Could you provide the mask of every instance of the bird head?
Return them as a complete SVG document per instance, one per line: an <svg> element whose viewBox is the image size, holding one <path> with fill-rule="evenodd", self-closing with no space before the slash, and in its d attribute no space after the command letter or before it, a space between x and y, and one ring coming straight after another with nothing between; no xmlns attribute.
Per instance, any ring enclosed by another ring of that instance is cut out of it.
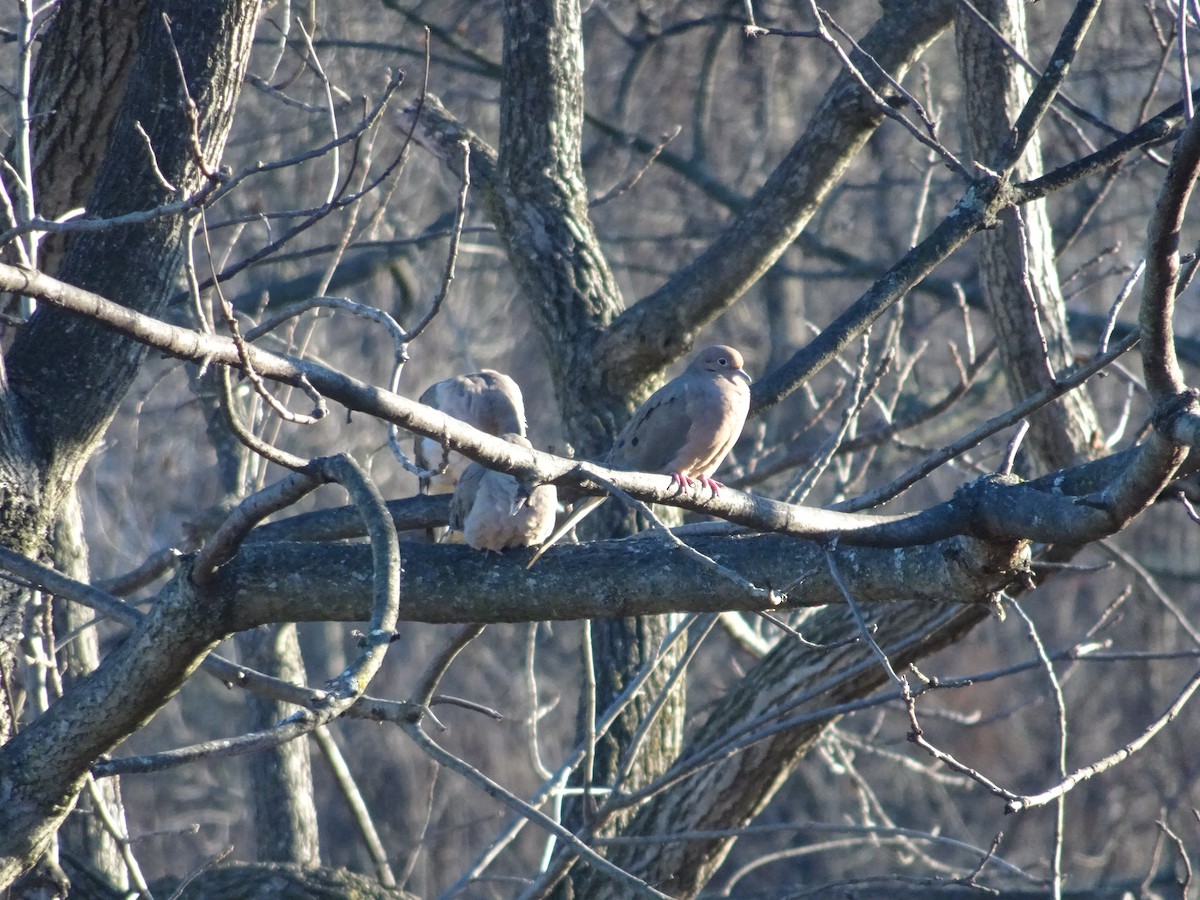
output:
<svg viewBox="0 0 1200 900"><path fill-rule="evenodd" d="M744 360L740 352L734 348L727 345L715 345L706 348L700 352L692 363L692 367L734 381L741 379L748 385L753 381L744 368Z"/></svg>

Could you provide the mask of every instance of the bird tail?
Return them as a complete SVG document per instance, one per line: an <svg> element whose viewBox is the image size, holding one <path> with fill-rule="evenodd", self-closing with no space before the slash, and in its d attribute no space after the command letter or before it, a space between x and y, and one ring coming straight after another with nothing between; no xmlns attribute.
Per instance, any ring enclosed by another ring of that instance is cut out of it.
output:
<svg viewBox="0 0 1200 900"><path fill-rule="evenodd" d="M606 495L590 497L577 505L563 522L540 546L528 563L526 569L531 568L544 553L574 527L584 518L607 499Z"/></svg>

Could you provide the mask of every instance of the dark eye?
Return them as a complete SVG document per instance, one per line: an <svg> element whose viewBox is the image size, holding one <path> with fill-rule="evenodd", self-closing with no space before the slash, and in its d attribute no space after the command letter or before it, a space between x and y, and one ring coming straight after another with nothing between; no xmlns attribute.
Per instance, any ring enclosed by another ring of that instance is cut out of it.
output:
<svg viewBox="0 0 1200 900"><path fill-rule="evenodd" d="M728 362L726 358L723 357L718 359L718 361L719 365L723 366L727 366Z"/></svg>

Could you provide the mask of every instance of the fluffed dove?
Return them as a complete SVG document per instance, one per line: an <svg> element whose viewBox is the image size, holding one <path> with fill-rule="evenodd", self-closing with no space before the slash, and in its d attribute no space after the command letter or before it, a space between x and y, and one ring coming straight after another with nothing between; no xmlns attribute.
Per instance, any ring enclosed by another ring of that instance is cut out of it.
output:
<svg viewBox="0 0 1200 900"><path fill-rule="evenodd" d="M484 369L477 373L459 375L436 383L427 388L419 399L422 404L433 407L480 430L496 436L512 433L522 437L526 434L526 421L522 395L519 386L511 377L491 369ZM452 491L471 460L454 451L446 453L437 439L417 436L414 443L415 462L423 469L432 470L440 467L444 456L445 469L436 475L419 479L421 493L447 493Z"/></svg>
<svg viewBox="0 0 1200 900"><path fill-rule="evenodd" d="M542 542L553 530L557 505L557 490L552 484L540 484L530 492L511 475L489 469L473 461L464 471L455 488L450 508L449 525L452 530L461 530L468 545L478 550L499 552L510 548L531 546ZM515 433L502 434L503 440L531 450L533 445L524 437Z"/></svg>
<svg viewBox="0 0 1200 900"><path fill-rule="evenodd" d="M612 468L669 474L682 491L698 482L716 495L723 485L711 477L737 441L749 410L751 377L743 370L743 357L735 348L716 344L699 352L684 372L654 393L639 409L615 441L604 462ZM602 496L585 499L539 549L526 567L531 567L544 552L607 497Z"/></svg>

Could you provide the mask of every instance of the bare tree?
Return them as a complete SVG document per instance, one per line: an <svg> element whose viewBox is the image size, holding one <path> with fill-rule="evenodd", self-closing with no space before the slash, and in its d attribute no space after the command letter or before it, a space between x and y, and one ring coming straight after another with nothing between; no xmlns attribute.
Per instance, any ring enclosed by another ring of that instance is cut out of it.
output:
<svg viewBox="0 0 1200 900"><path fill-rule="evenodd" d="M1187 9L1104 10L1085 0L1064 11L936 0L865 7L739 3L632 5L553 0L423 4L386 0L373 10L231 2L59 3L21 3L14 19L0 288L9 293L0 415L5 535L0 555L0 885L18 894L70 878L77 892L241 896L266 880L312 891L602 897L911 892L1125 890L1166 878L1193 889L1187 852L1200 841L1187 717L1200 647L1186 565L1173 535L1195 528L1189 450L1197 434L1185 211L1200 165L1186 42L1197 26ZM756 376L751 417L717 496L596 463L665 371L711 335L745 349ZM612 492L607 519L526 570L527 555L404 539L446 522L447 498L418 496L401 429L570 497ZM489 364L511 369L525 388L535 451L513 446L410 399L439 377Z"/></svg>

